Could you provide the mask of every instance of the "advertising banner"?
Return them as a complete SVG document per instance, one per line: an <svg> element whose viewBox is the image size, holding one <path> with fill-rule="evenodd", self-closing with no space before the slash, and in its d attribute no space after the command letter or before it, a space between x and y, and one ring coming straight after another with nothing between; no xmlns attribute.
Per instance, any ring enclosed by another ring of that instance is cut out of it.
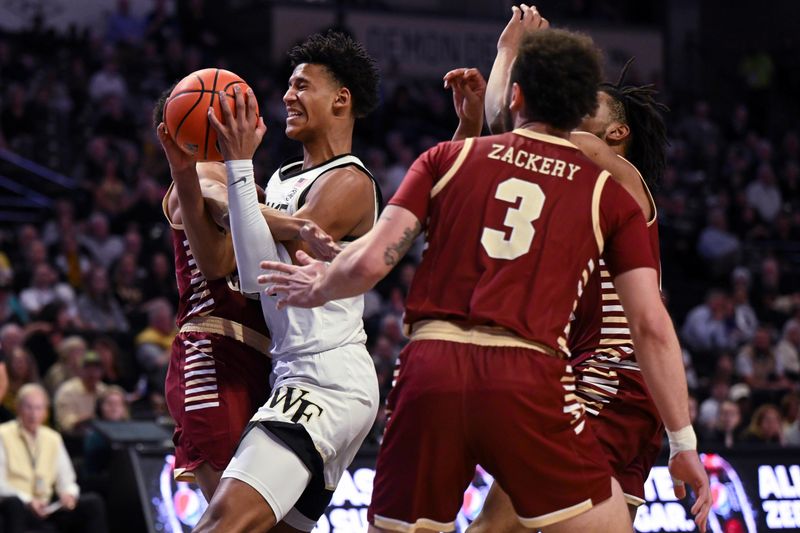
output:
<svg viewBox="0 0 800 533"><path fill-rule="evenodd" d="M710 480L713 503L708 529L714 533L800 532L800 449L779 449L706 453L701 456ZM191 531L207 506L199 489L193 484L174 482L172 478L174 458L171 454L141 454L136 462L147 521L155 532L183 533ZM375 454L367 453L359 456L345 473L334 495L330 506L318 523L314 533L359 533L367 531L367 508L371 499L374 474ZM689 532L698 530L689 512L693 499L677 500L672 490L672 481L663 459L651 472L645 487L645 504L640 506L634 526L638 533ZM457 531L463 531L479 513L493 478L479 466L472 484L466 491L463 504L456 523Z"/></svg>

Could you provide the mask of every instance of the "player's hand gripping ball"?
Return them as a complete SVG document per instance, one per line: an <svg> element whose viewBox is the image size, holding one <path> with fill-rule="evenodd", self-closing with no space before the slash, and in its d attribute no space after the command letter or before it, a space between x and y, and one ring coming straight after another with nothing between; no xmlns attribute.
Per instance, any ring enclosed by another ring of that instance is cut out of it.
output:
<svg viewBox="0 0 800 533"><path fill-rule="evenodd" d="M231 109L235 116L234 86L238 85L244 94L249 87L238 75L223 69L209 68L196 71L188 75L176 85L166 102L163 114L163 120L171 137L181 149L195 156L198 161L222 161L223 157L218 148L216 132L209 122L207 112L208 108L212 107L217 119L222 120L219 98L219 91L224 90Z"/></svg>

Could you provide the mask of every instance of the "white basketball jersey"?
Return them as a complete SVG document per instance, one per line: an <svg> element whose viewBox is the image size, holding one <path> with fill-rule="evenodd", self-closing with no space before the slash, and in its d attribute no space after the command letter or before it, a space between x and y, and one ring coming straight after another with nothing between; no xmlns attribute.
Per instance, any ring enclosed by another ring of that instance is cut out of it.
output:
<svg viewBox="0 0 800 533"><path fill-rule="evenodd" d="M275 359L291 355L299 355L323 352L352 343L365 343L367 338L363 328L364 299L362 295L328 302L323 306L311 309L288 307L282 310L276 310L276 297L267 295L261 292L262 309L272 336L271 355ZM347 154L335 157L320 165L302 170L302 160L294 160L284 163L271 177L266 188L266 205L293 215L305 202L305 198L314 182L324 173L336 168L353 165L364 172L372 179L375 190L375 213L376 221L380 206L379 193L373 177L356 156ZM291 264L291 257L283 245L276 242L281 261ZM346 242L339 242L343 247Z"/></svg>

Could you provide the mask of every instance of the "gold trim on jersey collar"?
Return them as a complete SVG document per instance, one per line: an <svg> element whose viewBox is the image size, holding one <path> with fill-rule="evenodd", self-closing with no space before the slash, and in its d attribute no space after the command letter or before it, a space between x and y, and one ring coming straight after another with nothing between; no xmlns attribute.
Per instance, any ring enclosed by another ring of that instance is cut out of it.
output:
<svg viewBox="0 0 800 533"><path fill-rule="evenodd" d="M579 151L578 147L566 139L550 135L540 133L524 128L515 128L513 133L544 142L573 148Z"/></svg>

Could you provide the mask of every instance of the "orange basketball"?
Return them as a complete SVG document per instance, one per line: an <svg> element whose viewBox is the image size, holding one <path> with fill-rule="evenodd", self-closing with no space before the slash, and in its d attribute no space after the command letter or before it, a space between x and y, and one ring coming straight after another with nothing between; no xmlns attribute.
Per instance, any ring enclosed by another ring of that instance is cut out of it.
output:
<svg viewBox="0 0 800 533"><path fill-rule="evenodd" d="M219 99L219 91L224 90L228 99L228 103L235 116L234 86L239 85L244 96L248 86L238 75L223 69L210 68L200 70L188 75L175 86L165 104L163 115L163 120L169 133L178 145L187 152L196 156L198 161L222 161L223 157L218 148L216 132L208 120L207 111L211 105L217 118L222 121Z"/></svg>

